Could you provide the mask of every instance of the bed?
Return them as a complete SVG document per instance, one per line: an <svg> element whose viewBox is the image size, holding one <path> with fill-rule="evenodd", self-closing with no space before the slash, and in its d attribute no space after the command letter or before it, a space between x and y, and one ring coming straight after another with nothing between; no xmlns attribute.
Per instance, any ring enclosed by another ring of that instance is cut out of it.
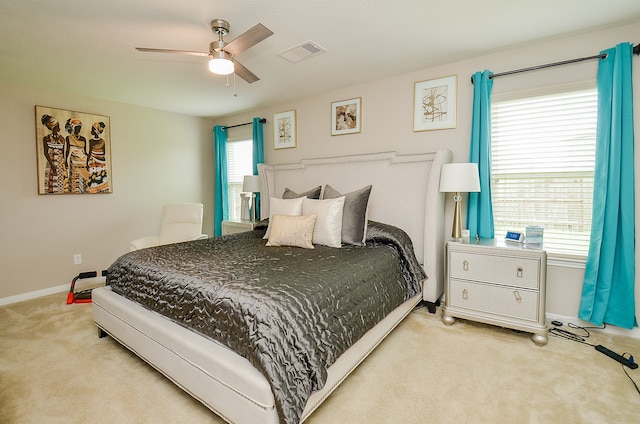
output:
<svg viewBox="0 0 640 424"><path fill-rule="evenodd" d="M420 301L427 302L433 310L443 292L444 240L444 196L438 191L441 165L451 161L451 151L443 150L431 153L401 155L391 152L304 160L295 164L258 166L262 181L261 218L267 218L251 232L154 248L123 255L109 269L107 286L93 291L93 317L102 335L107 334L123 344L225 420L234 423L295 423L304 421L348 375ZM274 212L282 206L281 197L286 190L303 191L310 187L334 187L342 193L354 193L368 185L372 187L368 198L366 246L342 245L341 249L314 244L314 249L264 246L278 237L282 215ZM354 276L332 275L338 257L348 265ZM360 285L374 287L377 298L370 294L354 295L357 300L345 302L351 293L359 293ZM227 280L210 294L208 280L213 273ZM227 261L218 258L217 267L205 265L213 253L223 249ZM223 321L238 321L243 331L236 330ZM184 287L207 287L193 294ZM217 320L215 325L203 320L202 315ZM273 298L287 299L282 303L271 305ZM324 324L336 320L339 330ZM304 316L303 325L293 320L297 316ZM208 301L216 307L204 306L199 301ZM294 275L288 267L299 266ZM317 270L310 265L322 263ZM265 240L267 230L273 233ZM412 249L416 257L406 253Z"/></svg>

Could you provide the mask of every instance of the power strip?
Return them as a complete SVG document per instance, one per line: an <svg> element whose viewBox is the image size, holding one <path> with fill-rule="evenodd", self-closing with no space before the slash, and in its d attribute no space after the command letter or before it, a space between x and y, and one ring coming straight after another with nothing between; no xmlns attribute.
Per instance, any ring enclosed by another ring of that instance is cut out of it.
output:
<svg viewBox="0 0 640 424"><path fill-rule="evenodd" d="M626 358L616 353L601 345L596 345L595 348L598 351L606 355L615 360L623 365L628 367L632 369L638 369L638 364L633 361L632 357Z"/></svg>

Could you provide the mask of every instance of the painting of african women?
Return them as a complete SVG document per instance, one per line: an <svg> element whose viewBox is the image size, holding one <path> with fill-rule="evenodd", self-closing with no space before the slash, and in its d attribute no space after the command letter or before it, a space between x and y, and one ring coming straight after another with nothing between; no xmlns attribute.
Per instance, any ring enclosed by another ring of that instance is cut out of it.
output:
<svg viewBox="0 0 640 424"><path fill-rule="evenodd" d="M38 194L85 194L112 193L112 181L110 139L110 117L39 106L35 106L38 185Z"/></svg>

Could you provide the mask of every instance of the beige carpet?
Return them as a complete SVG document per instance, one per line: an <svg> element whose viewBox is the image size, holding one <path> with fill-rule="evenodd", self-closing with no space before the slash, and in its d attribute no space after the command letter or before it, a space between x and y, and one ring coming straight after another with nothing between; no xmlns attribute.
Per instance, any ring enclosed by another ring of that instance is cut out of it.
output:
<svg viewBox="0 0 640 424"><path fill-rule="evenodd" d="M310 424L361 423L640 423L640 397L619 364L586 345L551 337L547 346L540 348L534 345L527 334L461 321L449 328L423 308L417 308L306 422ZM109 338L98 339L89 304L65 305L66 294L61 294L0 307L0 423L223 423L220 419L134 355ZM640 361L640 340L606 335L593 329L589 343L602 344L619 353L630 352ZM639 370L628 370L632 378L640 385Z"/></svg>

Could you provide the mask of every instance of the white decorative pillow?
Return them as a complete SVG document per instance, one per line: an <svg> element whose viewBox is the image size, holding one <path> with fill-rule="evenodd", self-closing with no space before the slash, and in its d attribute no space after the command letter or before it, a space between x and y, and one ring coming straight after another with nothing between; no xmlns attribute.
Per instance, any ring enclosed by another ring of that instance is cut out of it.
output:
<svg viewBox="0 0 640 424"><path fill-rule="evenodd" d="M349 193L342 194L327 184L323 195L323 199L328 199L337 198L343 196L345 197L342 226L342 243L362 246L365 244L367 225L367 216L368 204L372 186L370 185Z"/></svg>
<svg viewBox="0 0 640 424"><path fill-rule="evenodd" d="M310 249L315 249L312 243L314 227L316 220L316 214L308 215L293 216L287 215L273 215L270 221L271 231L266 246L288 246L305 248Z"/></svg>
<svg viewBox="0 0 640 424"><path fill-rule="evenodd" d="M302 215L302 206L304 198L282 199L271 197L269 205L269 224L267 230L265 234L264 239L268 239L269 237L271 226L271 217L274 215L288 215L295 216Z"/></svg>
<svg viewBox="0 0 640 424"><path fill-rule="evenodd" d="M341 247L342 218L345 196L333 199L321 200L303 198L303 215L316 214L317 216L313 237L313 244L320 244L332 247Z"/></svg>

